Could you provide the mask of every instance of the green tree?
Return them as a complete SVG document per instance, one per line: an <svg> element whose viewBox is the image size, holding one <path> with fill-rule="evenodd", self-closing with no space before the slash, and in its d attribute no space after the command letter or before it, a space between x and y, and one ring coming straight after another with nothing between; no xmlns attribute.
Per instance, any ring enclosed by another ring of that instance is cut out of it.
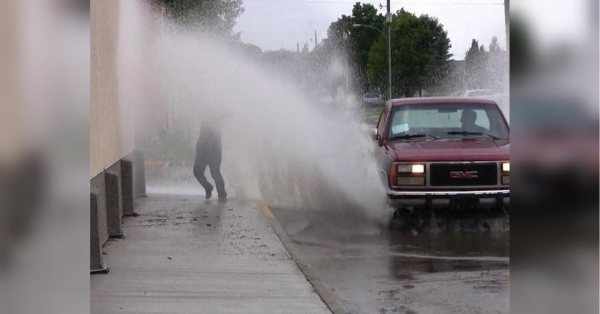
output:
<svg viewBox="0 0 600 314"><path fill-rule="evenodd" d="M242 0L161 0L162 4L165 9L167 14L172 18L185 26L215 33L220 34L232 35L233 27L238 16L244 12L242 4Z"/></svg>
<svg viewBox="0 0 600 314"><path fill-rule="evenodd" d="M377 29L383 30L384 22L384 16L378 13L377 9L371 4L364 4L357 2L353 8L351 16L344 15L335 22L331 24L328 30L328 39L330 39L332 44L344 47L354 68L354 75L359 89L362 90L366 87L369 52L372 46L379 37L380 33ZM360 24L368 27L353 27L354 24Z"/></svg>
<svg viewBox="0 0 600 314"><path fill-rule="evenodd" d="M350 49L352 59L356 66L356 71L355 76L362 86L366 85L367 81L367 75L369 52L372 46L379 37L381 33L377 29L383 30L385 18L382 14L378 14L376 8L371 4L364 4L356 3L352 12L352 20L353 24L367 25L374 27L360 27L352 28L350 34Z"/></svg>
<svg viewBox="0 0 600 314"><path fill-rule="evenodd" d="M338 45L345 41L344 37L348 37L352 29L352 16L343 15L336 21L331 23L327 31L327 40L331 41L331 44Z"/></svg>
<svg viewBox="0 0 600 314"><path fill-rule="evenodd" d="M302 49L302 53L304 54L308 54L309 50L308 42L307 44L306 41Z"/></svg>
<svg viewBox="0 0 600 314"><path fill-rule="evenodd" d="M484 88L488 87L486 82L488 77L487 64L487 54L483 45L479 46L478 40L473 39L471 46L467 51L465 57L467 80L467 84L469 88Z"/></svg>
<svg viewBox="0 0 600 314"><path fill-rule="evenodd" d="M230 42L231 47L242 53L247 57L253 60L261 60L261 58L263 54L263 52L261 48L255 45L249 43L245 43L241 41L235 41L231 43Z"/></svg>
<svg viewBox="0 0 600 314"><path fill-rule="evenodd" d="M465 60L467 64L467 68L472 67L470 68L475 68L478 62L484 59L485 49L483 45L479 45L479 42L473 38L471 47L467 50L465 56Z"/></svg>
<svg viewBox="0 0 600 314"><path fill-rule="evenodd" d="M500 45L499 45L497 36L493 36L490 44L489 49L490 52L501 51Z"/></svg>
<svg viewBox="0 0 600 314"><path fill-rule="evenodd" d="M393 97L401 96L412 97L417 93L422 94L423 89L433 88L442 79L448 70L448 61L452 55L449 52L451 45L446 32L437 19L426 15L417 16L402 9L394 14L391 28L392 76L392 91ZM382 33L369 52L368 71L369 85L374 88L387 85L387 39Z"/></svg>

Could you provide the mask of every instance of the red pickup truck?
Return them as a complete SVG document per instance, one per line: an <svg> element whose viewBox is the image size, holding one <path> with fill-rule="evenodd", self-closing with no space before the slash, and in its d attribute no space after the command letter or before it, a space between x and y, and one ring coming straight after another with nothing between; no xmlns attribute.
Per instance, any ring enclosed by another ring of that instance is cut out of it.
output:
<svg viewBox="0 0 600 314"><path fill-rule="evenodd" d="M387 194L392 206L398 209L432 208L437 206L465 208L496 207L508 209L510 199L509 126L500 108L494 101L469 97L425 97L397 99L388 101L380 116L373 138L377 144L376 157L382 178L387 186Z"/></svg>

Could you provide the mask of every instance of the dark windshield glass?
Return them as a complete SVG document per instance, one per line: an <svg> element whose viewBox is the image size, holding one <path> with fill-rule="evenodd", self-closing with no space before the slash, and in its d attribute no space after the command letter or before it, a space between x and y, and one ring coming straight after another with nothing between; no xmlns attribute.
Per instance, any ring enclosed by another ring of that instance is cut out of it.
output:
<svg viewBox="0 0 600 314"><path fill-rule="evenodd" d="M401 134L421 134L419 133L430 134L442 138L490 138L490 136L502 139L509 139L509 133L508 127L497 105L488 104L475 104L471 103L467 104L447 104L419 104L398 106L394 108L390 122L389 132L388 136L391 137Z"/></svg>
<svg viewBox="0 0 600 314"><path fill-rule="evenodd" d="M469 96L473 97L484 96L489 96L494 94L495 93L491 90L474 90L476 91L471 91L469 92Z"/></svg>

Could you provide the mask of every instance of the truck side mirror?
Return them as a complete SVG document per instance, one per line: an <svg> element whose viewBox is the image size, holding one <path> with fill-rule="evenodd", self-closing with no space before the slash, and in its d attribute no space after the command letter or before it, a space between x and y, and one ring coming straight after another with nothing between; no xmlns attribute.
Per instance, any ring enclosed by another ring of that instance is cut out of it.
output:
<svg viewBox="0 0 600 314"><path fill-rule="evenodd" d="M379 146L381 146L383 145L382 138L380 134L378 134L378 132L377 128L374 128L372 134L373 140L377 142Z"/></svg>

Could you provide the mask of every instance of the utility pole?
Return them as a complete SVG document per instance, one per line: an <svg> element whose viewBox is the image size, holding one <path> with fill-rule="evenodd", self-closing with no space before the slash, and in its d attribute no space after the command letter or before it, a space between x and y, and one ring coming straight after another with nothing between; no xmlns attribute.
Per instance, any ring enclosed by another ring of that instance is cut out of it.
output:
<svg viewBox="0 0 600 314"><path fill-rule="evenodd" d="M297 42L297 53L300 53L299 42Z"/></svg>
<svg viewBox="0 0 600 314"><path fill-rule="evenodd" d="M506 43L507 51L511 51L509 50L510 44L510 0L504 0L505 21L506 41Z"/></svg>
<svg viewBox="0 0 600 314"><path fill-rule="evenodd" d="M314 33L315 39L315 50L317 46L317 41L318 43L317 38L317 33L316 29Z"/></svg>
<svg viewBox="0 0 600 314"><path fill-rule="evenodd" d="M387 0L387 10L386 19L388 35L387 37L388 41L387 47L388 53L388 95L389 99L392 99L392 75L391 58L392 60L391 51L391 28L392 16L390 11L391 9L390 4L390 0ZM504 0L507 1L509 0Z"/></svg>

